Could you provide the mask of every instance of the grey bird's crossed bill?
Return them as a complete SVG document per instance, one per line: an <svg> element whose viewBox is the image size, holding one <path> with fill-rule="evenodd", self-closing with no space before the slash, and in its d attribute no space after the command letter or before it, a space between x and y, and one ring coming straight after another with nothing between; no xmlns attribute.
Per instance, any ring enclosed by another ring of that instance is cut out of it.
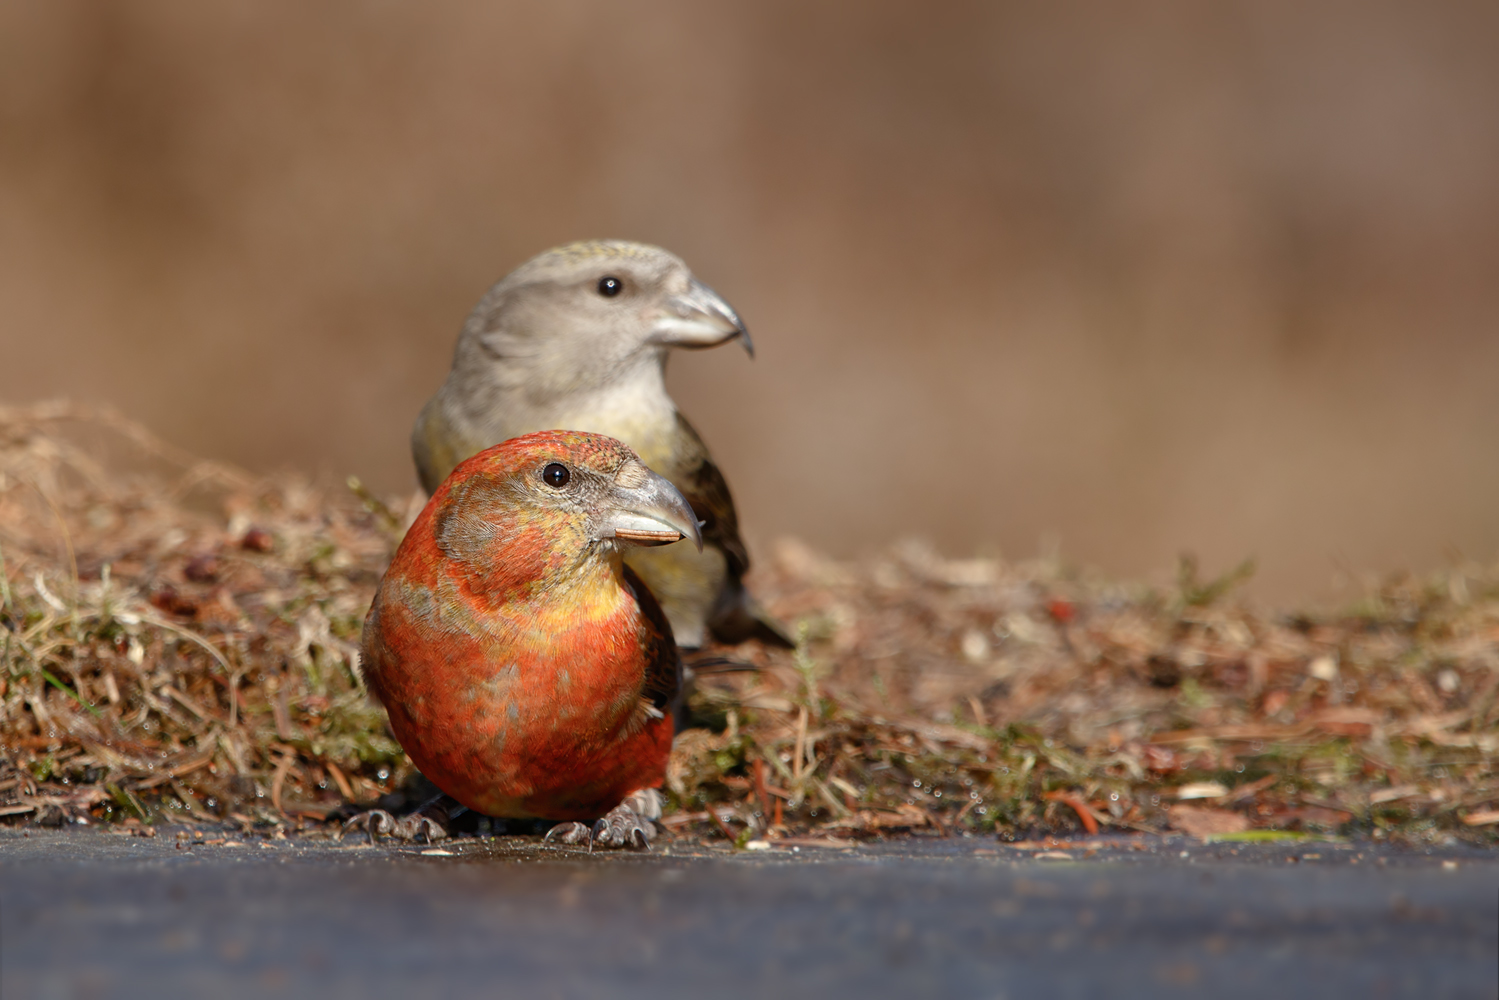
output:
<svg viewBox="0 0 1499 1000"><path fill-rule="evenodd" d="M753 639L788 648L795 644L757 607L741 581L749 565L729 487L699 435L677 409L664 384L666 362L672 348L707 349L736 339L753 356L749 332L729 304L695 277L678 257L657 247L627 241L599 240L574 243L536 255L494 285L472 312L458 338L453 364L445 383L419 413L411 443L421 483L430 495L459 462L491 445L538 430L563 429L601 433L621 440L681 491L702 523L702 552L680 545L632 550L625 559L660 602L680 646L700 648L709 634L727 644Z"/></svg>

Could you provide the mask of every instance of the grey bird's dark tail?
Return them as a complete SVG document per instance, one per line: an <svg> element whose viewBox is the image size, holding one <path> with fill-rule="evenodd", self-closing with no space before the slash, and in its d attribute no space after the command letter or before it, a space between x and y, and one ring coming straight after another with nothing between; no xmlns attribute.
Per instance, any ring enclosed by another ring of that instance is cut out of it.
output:
<svg viewBox="0 0 1499 1000"><path fill-rule="evenodd" d="M796 644L783 627L759 607L742 586L730 586L724 588L709 620L709 628L714 638L720 642L732 645L751 640L755 640L775 648L796 649Z"/></svg>

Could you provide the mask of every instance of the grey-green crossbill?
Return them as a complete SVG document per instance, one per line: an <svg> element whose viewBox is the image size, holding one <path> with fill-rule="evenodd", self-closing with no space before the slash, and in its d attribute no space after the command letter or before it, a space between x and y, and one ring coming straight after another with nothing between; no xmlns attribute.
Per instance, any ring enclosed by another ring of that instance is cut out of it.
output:
<svg viewBox="0 0 1499 1000"><path fill-rule="evenodd" d="M626 560L659 600L680 646L701 647L708 633L732 644L752 638L786 647L793 644L756 606L741 582L749 564L728 485L698 433L678 411L664 385L665 367L671 348L709 348L737 339L752 356L750 335L733 308L693 275L678 257L657 247L625 241L603 240L573 243L535 256L494 285L473 311L460 334L448 379L422 410L412 433L413 452L422 485L431 494L459 462L501 441L542 430L563 429L604 434L621 440L684 494L702 523L702 552L681 545L630 551Z"/></svg>

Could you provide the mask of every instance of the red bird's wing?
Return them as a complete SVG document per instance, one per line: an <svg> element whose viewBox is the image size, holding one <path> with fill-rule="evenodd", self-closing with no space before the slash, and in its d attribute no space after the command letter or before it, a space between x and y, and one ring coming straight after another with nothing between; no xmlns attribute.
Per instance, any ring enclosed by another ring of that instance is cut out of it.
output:
<svg viewBox="0 0 1499 1000"><path fill-rule="evenodd" d="M624 568L624 579L649 626L645 646L646 675L642 696L650 701L653 706L665 714L671 715L677 711L682 690L682 662L670 625L654 595L627 564Z"/></svg>

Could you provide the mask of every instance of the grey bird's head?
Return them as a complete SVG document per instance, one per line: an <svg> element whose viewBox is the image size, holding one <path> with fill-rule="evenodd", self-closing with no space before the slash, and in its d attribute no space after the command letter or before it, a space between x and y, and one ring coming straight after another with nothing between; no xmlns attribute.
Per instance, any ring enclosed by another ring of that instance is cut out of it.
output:
<svg viewBox="0 0 1499 1000"><path fill-rule="evenodd" d="M600 240L579 242L549 250L524 263L492 287L472 313L460 335L454 373L465 372L521 402L543 408L568 397L625 389L633 380L659 378L670 348L708 348L738 338L747 352L754 354L749 334L736 312L714 291L695 278L680 258L658 247L626 241Z"/></svg>

